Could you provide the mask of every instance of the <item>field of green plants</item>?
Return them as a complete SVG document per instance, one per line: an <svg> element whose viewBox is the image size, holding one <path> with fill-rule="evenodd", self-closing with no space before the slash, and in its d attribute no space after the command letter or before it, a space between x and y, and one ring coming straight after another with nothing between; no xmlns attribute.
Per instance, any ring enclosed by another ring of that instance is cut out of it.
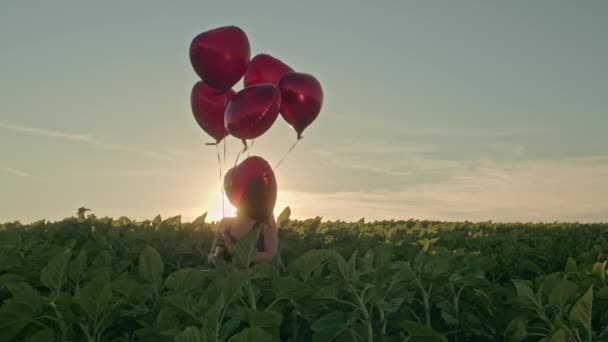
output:
<svg viewBox="0 0 608 342"><path fill-rule="evenodd" d="M190 223L182 223L179 217L138 222L125 218L98 218L81 210L78 215L58 222L42 221L28 225L9 223L0 225L0 341L117 341L176 341L181 342L222 341L608 341L608 287L607 282L608 224L457 223L428 221L328 222L318 218L301 221L279 217L280 253L271 264L251 264L255 231L239 242L233 262L213 268L206 261L216 224L201 217Z"/></svg>

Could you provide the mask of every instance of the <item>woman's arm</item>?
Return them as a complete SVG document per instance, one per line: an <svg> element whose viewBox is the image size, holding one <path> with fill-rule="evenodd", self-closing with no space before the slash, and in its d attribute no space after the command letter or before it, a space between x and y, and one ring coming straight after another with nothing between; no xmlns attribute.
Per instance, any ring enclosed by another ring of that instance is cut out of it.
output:
<svg viewBox="0 0 608 342"><path fill-rule="evenodd" d="M256 253L255 262L268 262L272 260L275 256L277 252L278 246L278 231L276 225L276 221L273 215L270 220L265 224L262 225L263 243L264 241L264 251Z"/></svg>

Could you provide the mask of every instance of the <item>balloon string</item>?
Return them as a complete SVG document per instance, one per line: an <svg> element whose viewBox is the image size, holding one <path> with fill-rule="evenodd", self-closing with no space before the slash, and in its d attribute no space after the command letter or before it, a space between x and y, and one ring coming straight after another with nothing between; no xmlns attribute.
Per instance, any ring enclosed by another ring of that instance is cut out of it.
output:
<svg viewBox="0 0 608 342"><path fill-rule="evenodd" d="M286 158L293 150L296 146L300 140L299 137L290 148L287 152L279 161L276 165L275 164L274 170L278 169L278 168L283 162Z"/></svg>
<svg viewBox="0 0 608 342"><path fill-rule="evenodd" d="M255 140L252 140L250 145L249 146L248 151L248 155L246 156L250 157L252 147L253 147Z"/></svg>
<svg viewBox="0 0 608 342"><path fill-rule="evenodd" d="M226 136L223 140L223 157L224 163L225 165L226 157L226 147L227 143L226 142Z"/></svg>
<svg viewBox="0 0 608 342"><path fill-rule="evenodd" d="M235 168L237 164L241 154L245 152L246 150L247 152L248 146L245 144L242 150L241 149L237 155L234 165Z"/></svg>
<svg viewBox="0 0 608 342"><path fill-rule="evenodd" d="M225 216L225 212L224 195L222 177L222 166L219 147L220 146L216 145L216 149L218 162L219 170L219 180L220 188L222 203L222 214L223 212L222 218L226 217Z"/></svg>

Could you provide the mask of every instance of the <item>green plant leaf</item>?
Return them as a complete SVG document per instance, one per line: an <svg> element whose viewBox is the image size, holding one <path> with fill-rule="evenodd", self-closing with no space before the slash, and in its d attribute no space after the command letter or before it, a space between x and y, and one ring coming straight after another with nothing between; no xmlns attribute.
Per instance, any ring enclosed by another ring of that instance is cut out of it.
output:
<svg viewBox="0 0 608 342"><path fill-rule="evenodd" d="M571 322L579 324L586 329L589 334L593 333L591 327L592 315L593 293L593 285L591 285L584 295L574 304L570 312L569 318Z"/></svg>
<svg viewBox="0 0 608 342"><path fill-rule="evenodd" d="M415 341L438 342L448 342L447 338L442 334L436 331L430 327L418 323L413 321L406 320L400 323L400 325L403 329L407 331L410 337L409 341Z"/></svg>
<svg viewBox="0 0 608 342"><path fill-rule="evenodd" d="M141 278L146 281L151 283L156 286L158 286L162 280L162 276L164 269L164 265L161 257L157 251L150 246L146 246L142 252L139 257L139 273Z"/></svg>
<svg viewBox="0 0 608 342"><path fill-rule="evenodd" d="M549 295L548 302L550 304L556 305L562 308L564 307L569 298L575 294L579 286L575 283L567 280L562 280L552 289Z"/></svg>
<svg viewBox="0 0 608 342"><path fill-rule="evenodd" d="M41 312L43 303L43 300L39 292L34 289L28 284L24 282L20 282L16 283L13 283L5 285L9 291L13 295L13 299L18 302L27 305L30 309L32 313L37 314Z"/></svg>
<svg viewBox="0 0 608 342"><path fill-rule="evenodd" d="M297 258L288 265L289 270L290 268L290 273L297 276L305 282L309 279L312 273L319 269L323 267L327 261L330 254L327 250L310 250L305 253Z"/></svg>
<svg viewBox="0 0 608 342"><path fill-rule="evenodd" d="M554 334L549 337L548 337L543 341L550 342L564 342L568 341L567 335L565 331L561 328L554 333Z"/></svg>
<svg viewBox="0 0 608 342"><path fill-rule="evenodd" d="M519 342L525 339L527 335L526 322L520 317L516 317L509 323L505 330L505 334L509 341L515 342Z"/></svg>
<svg viewBox="0 0 608 342"><path fill-rule="evenodd" d="M283 209L283 210L279 215L276 220L277 227L284 227L289 221L291 215L291 211L289 206L288 206Z"/></svg>
<svg viewBox="0 0 608 342"><path fill-rule="evenodd" d="M70 262L68 274L70 279L74 281L80 280L84 277L87 267L87 253L85 249L82 249L74 260Z"/></svg>
<svg viewBox="0 0 608 342"><path fill-rule="evenodd" d="M204 285L205 277L201 271L191 268L184 268L176 271L169 275L166 279L164 285L168 289L180 293L187 293L200 288Z"/></svg>
<svg viewBox="0 0 608 342"><path fill-rule="evenodd" d="M257 250L257 244L259 236L259 230L255 229L252 229L240 239L236 243L234 246L233 264L239 267L248 268L252 263L255 259L255 257Z"/></svg>
<svg viewBox="0 0 608 342"><path fill-rule="evenodd" d="M279 312L273 311L264 311L248 310L248 317L249 323L251 327L267 328L280 327L283 317Z"/></svg>
<svg viewBox="0 0 608 342"><path fill-rule="evenodd" d="M291 276L282 277L278 276L272 279L272 288L275 294L276 298L300 298L308 294L309 290L306 285L299 281L295 278Z"/></svg>
<svg viewBox="0 0 608 342"><path fill-rule="evenodd" d="M263 329L257 328L247 328L230 338L229 342L268 342L272 341L272 336L266 333Z"/></svg>
<svg viewBox="0 0 608 342"><path fill-rule="evenodd" d="M568 273L578 274L578 267L576 262L577 261L570 257L567 260L566 266L565 267L565 271Z"/></svg>
<svg viewBox="0 0 608 342"><path fill-rule="evenodd" d="M344 312L340 311L333 311L322 316L313 323L310 328L314 333L313 337L313 341L330 341L334 339L346 326L348 322L347 318Z"/></svg>
<svg viewBox="0 0 608 342"><path fill-rule="evenodd" d="M28 305L11 299L5 301L3 305L0 308L0 341L12 341L14 337L18 335L34 318L34 313Z"/></svg>
<svg viewBox="0 0 608 342"><path fill-rule="evenodd" d="M67 276L68 264L71 257L71 250L66 250L61 253L53 257L49 262L46 267L41 270L41 282L48 288L56 291L60 291L66 281Z"/></svg>
<svg viewBox="0 0 608 342"><path fill-rule="evenodd" d="M84 286L74 297L74 302L78 304L91 320L96 321L108 307L112 297L112 293L109 276L103 274L98 276Z"/></svg>
<svg viewBox="0 0 608 342"><path fill-rule="evenodd" d="M125 273L120 275L120 276L112 282L112 290L126 297L131 297L135 290L137 289L138 285L137 281L129 276L129 275Z"/></svg>
<svg viewBox="0 0 608 342"><path fill-rule="evenodd" d="M594 263L591 273L596 276L603 282L606 280L606 266L608 262L608 260L606 260L602 262L598 262Z"/></svg>
<svg viewBox="0 0 608 342"><path fill-rule="evenodd" d="M26 339L26 342L51 342L55 341L55 334L53 330L48 329L44 329L37 332L31 336Z"/></svg>
<svg viewBox="0 0 608 342"><path fill-rule="evenodd" d="M192 326L188 327L182 331L175 337L174 342L204 342L207 340L203 337L204 335L205 334L201 334L201 332L199 328Z"/></svg>

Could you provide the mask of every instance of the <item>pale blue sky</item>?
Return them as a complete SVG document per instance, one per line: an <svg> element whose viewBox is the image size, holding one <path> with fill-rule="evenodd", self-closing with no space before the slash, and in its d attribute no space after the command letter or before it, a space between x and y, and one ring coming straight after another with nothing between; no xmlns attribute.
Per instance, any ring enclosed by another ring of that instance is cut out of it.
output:
<svg viewBox="0 0 608 342"><path fill-rule="evenodd" d="M6 1L0 2L0 222L14 220L59 219L73 214L78 206L88 206L98 215L146 218L181 214L188 220L208 210L218 217L218 176L215 150L202 144L210 140L196 125L189 108L189 92L196 79L188 58L188 44L197 33L220 26L237 24L248 33L253 54L270 53L298 70L316 75L325 89L325 104L319 117L304 133L305 138L276 173L279 181L279 208L289 203L295 217L323 216L328 219L426 218L452 220L553 220L608 221L608 39L608 1L577 2L563 0L490 2L486 1L147 1ZM275 163L294 140L294 134L280 118L270 132L256 143L252 151ZM233 161L238 143L231 139L228 154Z"/></svg>

